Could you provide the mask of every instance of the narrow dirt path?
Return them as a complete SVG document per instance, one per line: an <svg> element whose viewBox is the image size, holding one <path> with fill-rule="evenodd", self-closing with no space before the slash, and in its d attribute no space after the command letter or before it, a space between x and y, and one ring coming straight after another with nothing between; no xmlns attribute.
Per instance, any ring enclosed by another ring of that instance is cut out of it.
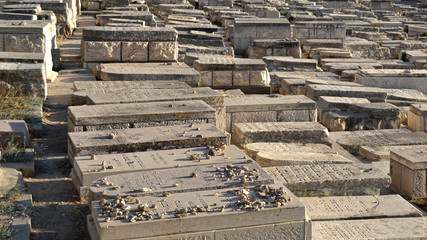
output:
<svg viewBox="0 0 427 240"><path fill-rule="evenodd" d="M28 189L33 194L33 207L31 216L32 220L32 239L37 240L56 239L60 240L81 239L89 239L86 224L86 217L89 211L88 207L78 200L77 194L73 188L72 181L70 176L71 166L67 158L67 108L71 103L71 95L73 88L73 81L78 80L89 80L93 79L91 72L81 68L79 64L80 58L80 50L81 28L78 28L72 37L58 42L61 50L61 56L62 68L57 79L52 83L48 83L48 97L44 104L43 111L43 137L35 141L36 149L38 153L38 157L35 163L36 177L25 179Z"/></svg>

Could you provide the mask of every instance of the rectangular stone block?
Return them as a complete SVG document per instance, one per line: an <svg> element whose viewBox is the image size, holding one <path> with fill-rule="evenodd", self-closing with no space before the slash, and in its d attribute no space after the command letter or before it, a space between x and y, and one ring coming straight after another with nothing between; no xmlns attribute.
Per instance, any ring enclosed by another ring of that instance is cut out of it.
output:
<svg viewBox="0 0 427 240"><path fill-rule="evenodd" d="M153 102L170 101L193 100L202 100L212 107L215 108L222 107L224 103L224 96L208 87L199 87L201 88L181 89L136 89L125 91L120 93L96 94L88 94L88 103L92 105L107 104L132 103Z"/></svg>
<svg viewBox="0 0 427 240"><path fill-rule="evenodd" d="M285 152L265 151L261 151L256 154L255 161L263 167L285 166L294 165L303 165L332 164L348 164L354 162L338 154L327 153L307 152Z"/></svg>
<svg viewBox="0 0 427 240"><path fill-rule="evenodd" d="M156 212L163 216L161 220L156 217L151 221L123 222L119 220L105 221L103 217L98 217L102 211L102 206L97 202L92 202L91 207L92 215L97 216L94 220L95 226L101 239L116 239L121 237L126 238L149 237L207 231L248 227L252 226L305 221L305 209L301 202L293 196L290 192L283 188L287 195L293 198L280 207L274 207L274 204L269 205L258 211L243 210L237 211L235 210L240 209L236 203L238 194L234 193L242 189L231 192L228 190L220 190L182 193L172 194L169 198L164 198L157 196L149 196L137 198L141 204L157 204ZM174 217L174 209L192 208L198 205L198 209L205 208L209 208L203 212L199 212L195 215L187 214L190 216L177 219L180 215L179 211ZM262 199L257 195L254 187L248 187L245 193L254 199ZM131 207L130 211L134 213L138 204L128 203ZM278 190L281 186L279 185L273 185ZM271 202L270 198L262 201ZM304 234L304 230L300 233Z"/></svg>
<svg viewBox="0 0 427 240"><path fill-rule="evenodd" d="M288 187L292 192L302 194L306 193L332 196L353 195L379 195L381 188L386 187L390 185L390 177L385 173L371 164L322 164L318 165L299 165L270 167L264 168L275 180L276 183L281 183Z"/></svg>
<svg viewBox="0 0 427 240"><path fill-rule="evenodd" d="M153 102L147 103L115 104L100 105L74 106L68 108L68 128L69 132L82 131L92 131L114 129L116 125L123 124L129 128L134 127L143 127L162 126L199 123L215 123L215 110L204 102L200 100L192 101Z"/></svg>
<svg viewBox="0 0 427 240"><path fill-rule="evenodd" d="M427 132L427 104L413 104L410 106L410 110L408 113L408 126L411 130L416 131L423 131Z"/></svg>
<svg viewBox="0 0 427 240"><path fill-rule="evenodd" d="M381 218L388 217L386 218L401 217L421 217L422 215L421 211L420 211L399 195L364 196L338 196L316 197L304 197L299 199L303 202L307 209L307 215L314 221L339 220L348 220L360 218Z"/></svg>
<svg viewBox="0 0 427 240"><path fill-rule="evenodd" d="M232 165L227 163L197 166L190 166L179 168L160 169L148 171L143 171L113 175L99 179L91 183L89 187L92 200L109 198L110 199L115 198L119 195L133 196L135 197L139 196L156 195L167 193L172 194L183 192L189 192L229 188L244 186L258 186L262 184L273 184L273 179L255 162L250 163L243 163ZM238 172L235 177L231 178L228 173L232 170ZM114 186L122 186L119 188L111 188L111 186L102 183L106 181Z"/></svg>
<svg viewBox="0 0 427 240"><path fill-rule="evenodd" d="M401 194L408 196L413 199L422 198L427 198L427 147L415 147L412 149L403 149L395 150L391 151L390 155L390 159L392 182L392 186L394 190Z"/></svg>
<svg viewBox="0 0 427 240"><path fill-rule="evenodd" d="M183 125L170 126L127 129L122 129L86 132L73 132L68 134L68 150L70 159L76 156L82 156L94 154L141 151L145 151L151 149L170 149L186 147L193 147L213 145L218 141L226 142L226 136L212 124L195 124L195 126Z"/></svg>
<svg viewBox="0 0 427 240"><path fill-rule="evenodd" d="M313 239L325 240L346 238L347 239L369 239L369 238L402 240L411 239L421 239L426 237L427 227L425 223L427 219L426 217L413 217L409 218L394 218L372 219L353 220L331 221L323 221L313 222L312 229Z"/></svg>
<svg viewBox="0 0 427 240"><path fill-rule="evenodd" d="M34 52L45 53L46 51L45 40L45 36L42 34L4 34L3 39L4 51L9 52L30 52L30 53Z"/></svg>
<svg viewBox="0 0 427 240"><path fill-rule="evenodd" d="M379 88L363 87L347 86L325 85L311 84L307 84L307 96L313 99L313 100L317 100L320 96L327 96L348 97L352 97L365 98L372 102L384 102L387 96L387 92Z"/></svg>
<svg viewBox="0 0 427 240"><path fill-rule="evenodd" d="M213 86L213 80L212 71L201 71L200 74L200 81L198 85L200 87L209 87Z"/></svg>
<svg viewBox="0 0 427 240"><path fill-rule="evenodd" d="M233 86L249 86L250 80L249 76L249 72L247 71L233 71Z"/></svg>
<svg viewBox="0 0 427 240"><path fill-rule="evenodd" d="M294 142L317 143L323 143L330 144L329 135L327 129L317 122L264 122L262 123L239 123L233 124L232 131L233 129L233 134L232 143L244 148L245 144L256 142Z"/></svg>
<svg viewBox="0 0 427 240"><path fill-rule="evenodd" d="M121 57L121 61L132 62L144 62L148 61L148 42L131 42L123 41L121 46L122 48Z"/></svg>
<svg viewBox="0 0 427 240"><path fill-rule="evenodd" d="M233 164L242 164L251 160L242 150L233 145L227 145L225 150L221 150L221 154L213 155L212 147L209 148L203 147L166 150L113 154L95 155L95 160L90 156L83 156L74 158L74 165L76 174L81 186L87 186L97 179L117 174L156 170L160 169L177 168L192 166L200 166L224 163ZM103 166L112 166L112 168L99 171ZM220 155L224 152L224 156Z"/></svg>
<svg viewBox="0 0 427 240"><path fill-rule="evenodd" d="M249 71L250 86L268 86L270 82L270 78L268 72L269 71Z"/></svg>
<svg viewBox="0 0 427 240"><path fill-rule="evenodd" d="M149 61L177 61L178 57L178 43L175 41L171 42L150 42L149 45Z"/></svg>
<svg viewBox="0 0 427 240"><path fill-rule="evenodd" d="M191 88L189 85L183 82L175 81L95 81L95 78L94 81L74 81L73 86L72 105L82 105L87 104L87 95L90 94L108 93L121 92L131 89L172 89Z"/></svg>
<svg viewBox="0 0 427 240"><path fill-rule="evenodd" d="M231 71L213 71L212 74L212 82L213 82L212 86L217 87L225 87L232 86L233 82L233 72Z"/></svg>
<svg viewBox="0 0 427 240"><path fill-rule="evenodd" d="M84 61L89 62L102 62L117 61L117 62L121 60L121 43L119 42L115 42L109 41L111 42L93 41L84 41L83 44L83 57Z"/></svg>
<svg viewBox="0 0 427 240"><path fill-rule="evenodd" d="M14 144L17 144L17 146L23 147L31 145L30 144L30 137L27 126L24 120L0 120L0 146L2 149L6 149L7 145L11 144L11 148Z"/></svg>

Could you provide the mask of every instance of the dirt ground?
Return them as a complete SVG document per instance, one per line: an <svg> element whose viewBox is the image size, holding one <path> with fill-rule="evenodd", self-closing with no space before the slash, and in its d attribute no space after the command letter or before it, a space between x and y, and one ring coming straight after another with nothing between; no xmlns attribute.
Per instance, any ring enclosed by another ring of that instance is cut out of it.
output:
<svg viewBox="0 0 427 240"><path fill-rule="evenodd" d="M70 176L71 166L67 158L67 146L66 136L67 132L66 117L66 106L44 106L43 133L43 137L36 142L37 146L38 158L35 163L36 171L36 177L25 179L29 191L33 196L33 206L31 215L32 221L32 239L37 240L56 239L60 240L77 239L90 239L87 231L85 219L89 211L88 206L78 200L77 194L73 188Z"/></svg>

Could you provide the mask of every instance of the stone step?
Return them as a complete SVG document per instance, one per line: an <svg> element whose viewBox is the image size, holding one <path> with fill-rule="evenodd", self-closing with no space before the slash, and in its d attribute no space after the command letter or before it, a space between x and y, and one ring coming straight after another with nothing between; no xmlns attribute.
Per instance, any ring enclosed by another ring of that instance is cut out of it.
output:
<svg viewBox="0 0 427 240"><path fill-rule="evenodd" d="M377 219L355 220L329 221L312 222L312 233L313 239L325 240L338 239L381 239L385 240L390 239L396 240L419 239L427 238L427 227L426 223L427 219L426 217L413 217L409 218L397 218Z"/></svg>
<svg viewBox="0 0 427 240"><path fill-rule="evenodd" d="M268 167L264 168L275 180L276 183L282 183L295 193L302 195L327 195L331 196L354 195L379 195L381 188L390 186L390 177L374 165L370 164L323 164L321 165L298 165L288 166Z"/></svg>
<svg viewBox="0 0 427 240"><path fill-rule="evenodd" d="M400 196L401 195L394 195L366 196L349 196L315 197L305 197L299 198L307 208L307 215L314 221L346 220L370 218L382 218L405 217L422 217L422 212Z"/></svg>

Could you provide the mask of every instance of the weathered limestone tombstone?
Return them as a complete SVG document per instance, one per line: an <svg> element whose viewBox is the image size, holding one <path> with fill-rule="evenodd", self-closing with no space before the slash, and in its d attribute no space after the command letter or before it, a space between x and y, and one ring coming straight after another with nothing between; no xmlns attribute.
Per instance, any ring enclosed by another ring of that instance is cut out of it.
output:
<svg viewBox="0 0 427 240"><path fill-rule="evenodd" d="M413 104L410 106L410 110L408 113L408 126L411 130L416 131L422 131L427 132L427 104Z"/></svg>
<svg viewBox="0 0 427 240"><path fill-rule="evenodd" d="M287 188L279 184L267 185L281 196L285 195L286 200L279 204L273 203L272 198L262 198L258 195L263 188L256 187L236 188L232 191L225 189L172 194L170 197L153 196L137 197L138 201L143 206L147 203L147 211L150 206L157 206L157 208L149 210L149 215L153 216L153 221L142 221L116 220L106 221L104 216L98 216L104 212L103 208L104 201L94 201L91 205L91 211L93 218L93 224L89 223L90 230L101 240L148 237L162 239L198 238L203 239L258 239L262 238L275 239L280 239L289 237L297 239L310 239L310 224L305 215L305 207ZM256 206L249 206L239 203L238 197L243 194L257 201L262 201L267 203L264 208L257 211L249 211ZM133 216L138 210L138 204L131 202L125 202L125 206L130 206L130 212ZM194 210L197 214L186 213L184 209ZM107 202L116 200L107 200Z"/></svg>
<svg viewBox="0 0 427 240"><path fill-rule="evenodd" d="M233 123L250 122L288 122L309 121L316 122L317 118L316 105L314 101L302 95L296 96L248 96L240 98L225 98L224 103L226 110L226 131L231 132Z"/></svg>
<svg viewBox="0 0 427 240"><path fill-rule="evenodd" d="M234 22L233 37L233 45L235 53L241 55L245 54L251 42L255 39L290 39L292 35L291 31L291 27L289 21L285 19L281 19L273 18L275 19L264 18L244 19L240 19L236 18Z"/></svg>
<svg viewBox="0 0 427 240"><path fill-rule="evenodd" d="M400 194L407 196L412 199L427 198L427 147L414 147L410 149L411 148L395 150L391 151L390 156L390 175L392 179L391 188Z"/></svg>
<svg viewBox="0 0 427 240"><path fill-rule="evenodd" d="M39 13L42 9L40 5L41 4L9 4L11 5L7 5L3 6L3 12L17 13L30 14L35 14Z"/></svg>
<svg viewBox="0 0 427 240"><path fill-rule="evenodd" d="M333 39L344 40L346 36L346 28L344 22L332 21L298 21L295 23L294 34L295 38L299 39L302 45L308 39Z"/></svg>
<svg viewBox="0 0 427 240"><path fill-rule="evenodd" d="M255 160L263 167L285 166L294 165L307 165L314 164L312 165L323 164L348 164L354 162L336 153L329 153L307 152L278 152L262 151L257 153Z"/></svg>
<svg viewBox="0 0 427 240"><path fill-rule="evenodd" d="M97 26L83 28L82 47L81 51L84 67L88 67L94 63L105 62L172 62L177 60L178 56L177 30L167 27L147 27L143 28L139 27L119 27Z"/></svg>
<svg viewBox="0 0 427 240"><path fill-rule="evenodd" d="M335 80L338 84L338 75L328 72L293 72L295 71L287 72L277 72L270 72L271 82L271 93L279 93L286 95L294 95L298 94L298 88L305 86L306 80L310 79L311 80L315 79L324 80Z"/></svg>
<svg viewBox="0 0 427 240"><path fill-rule="evenodd" d="M131 103L156 102L167 101L194 100L203 100L212 107L215 108L223 107L224 101L224 96L220 93L207 87L199 87L201 88L178 89L136 89L130 90L120 93L102 93L88 94L88 104L93 105L108 104Z"/></svg>
<svg viewBox="0 0 427 240"><path fill-rule="evenodd" d="M307 87L307 96L314 100L318 100L319 96L329 96L346 97L350 97L365 98L372 102L385 102L387 96L387 92L379 88L367 87L344 86L330 85L309 84Z"/></svg>
<svg viewBox="0 0 427 240"><path fill-rule="evenodd" d="M95 154L127 152L141 151L163 149L171 149L189 147L211 146L219 141L226 142L226 136L212 124L193 124L191 125L183 125L156 127L139 128L129 129L120 129L99 131L87 132L74 132L68 133L68 152L71 160L77 156L83 156Z"/></svg>
<svg viewBox="0 0 427 240"><path fill-rule="evenodd" d="M314 194L334 196L351 195L379 195L381 187L386 187L390 185L390 177L385 173L371 164L317 164L315 165L298 165L271 167L264 168L274 179L276 183L280 183L285 185L293 192Z"/></svg>
<svg viewBox="0 0 427 240"><path fill-rule="evenodd" d="M417 89L427 95L427 70L414 70L392 69L368 69L366 70L360 70L355 76L355 82L362 84L366 86L376 87L391 88L400 88Z"/></svg>
<svg viewBox="0 0 427 240"><path fill-rule="evenodd" d="M392 129L399 129L401 124L400 113L400 109L392 104L388 103L353 103L348 105L348 109L344 111L331 111L323 112L321 119L323 125L327 127L331 131L358 130Z"/></svg>
<svg viewBox="0 0 427 240"><path fill-rule="evenodd" d="M15 143L18 146L22 147L29 146L30 144L30 137L27 126L24 120L0 120L0 146L4 147L11 143L12 147Z"/></svg>
<svg viewBox="0 0 427 240"><path fill-rule="evenodd" d="M180 101L141 103L119 104L96 105L74 106L68 108L68 132L90 131L146 127L163 126L168 126L184 124L207 123L216 124L215 110L204 102L200 100L195 100L191 101Z"/></svg>
<svg viewBox="0 0 427 240"><path fill-rule="evenodd" d="M82 105L87 104L87 95L89 94L108 93L121 92L125 91L129 89L172 89L191 88L189 85L183 82L175 81L74 81L73 84L72 105Z"/></svg>
<svg viewBox="0 0 427 240"><path fill-rule="evenodd" d="M230 164L240 164L253 161L241 150L233 145L227 145L225 150L217 148L214 146L207 147L187 148L167 150L113 154L95 155L95 159L92 159L92 156L83 156L74 158L73 181L75 186L82 195L81 189L88 187L94 181L100 178L107 177L112 175L145 171L193 166L198 166L227 163Z"/></svg>
<svg viewBox="0 0 427 240"><path fill-rule="evenodd" d="M197 87L201 77L199 72L192 68L191 68L184 64L175 64L166 65L163 63L102 63L101 65L92 69L96 71L95 75L100 79L104 81L159 81L170 80L183 82L193 87Z"/></svg>
<svg viewBox="0 0 427 240"><path fill-rule="evenodd" d="M278 40L262 39L254 39L245 54L250 58L261 58L265 56L291 56L295 58L301 58L300 41L295 41L289 40L289 41L277 39Z"/></svg>
<svg viewBox="0 0 427 240"><path fill-rule="evenodd" d="M257 142L276 142L299 143L319 143L330 144L329 135L327 129L317 122L256 122L252 123L234 123L232 129L232 143L242 148L247 144Z"/></svg>
<svg viewBox="0 0 427 240"><path fill-rule="evenodd" d="M360 148L364 146L373 148L385 146L394 146L417 145L423 145L427 144L427 133L423 132L411 132L407 130L401 129L383 129L379 130L369 130L350 132L330 132L330 138L335 141L343 147L351 152L356 155L359 154Z"/></svg>
<svg viewBox="0 0 427 240"><path fill-rule="evenodd" d="M108 23L110 18L114 18L131 19L140 20L144 21L147 26L156 27L157 25L153 14L146 12L122 12L120 13L113 13L101 14L97 14L96 19L97 23L101 26L103 26Z"/></svg>
<svg viewBox="0 0 427 240"><path fill-rule="evenodd" d="M427 227L425 223L427 219L426 217L404 217L402 218L370 219L354 220L328 221L315 221L312 225L312 233L313 239L325 240L346 238L347 239L367 239L371 238L384 239L397 239L401 240L410 239L421 239L426 237Z"/></svg>
<svg viewBox="0 0 427 240"><path fill-rule="evenodd" d="M227 163L197 166L192 166L177 168L172 168L113 175L96 180L90 184L90 195L93 200L97 200L105 198L114 198L118 195L125 196L141 196L161 194L166 192L170 194L181 192L188 192L217 189L245 186L258 186L262 184L273 184L273 179L255 162L250 163L236 164ZM104 185L105 181L117 187L112 189L110 185Z"/></svg>
<svg viewBox="0 0 427 240"><path fill-rule="evenodd" d="M338 196L316 197L305 197L299 198L307 208L307 214L313 221L340 220L347 220L365 218L381 218L404 217L421 217L423 213L400 196L396 194L396 195L364 196Z"/></svg>
<svg viewBox="0 0 427 240"><path fill-rule="evenodd" d="M363 146L360 146L359 151L359 156L370 161L375 162L389 162L390 160L390 153L391 151L395 151L409 149L418 148L416 147L423 148L427 146L427 145L407 145L385 146L372 146L367 145Z"/></svg>

